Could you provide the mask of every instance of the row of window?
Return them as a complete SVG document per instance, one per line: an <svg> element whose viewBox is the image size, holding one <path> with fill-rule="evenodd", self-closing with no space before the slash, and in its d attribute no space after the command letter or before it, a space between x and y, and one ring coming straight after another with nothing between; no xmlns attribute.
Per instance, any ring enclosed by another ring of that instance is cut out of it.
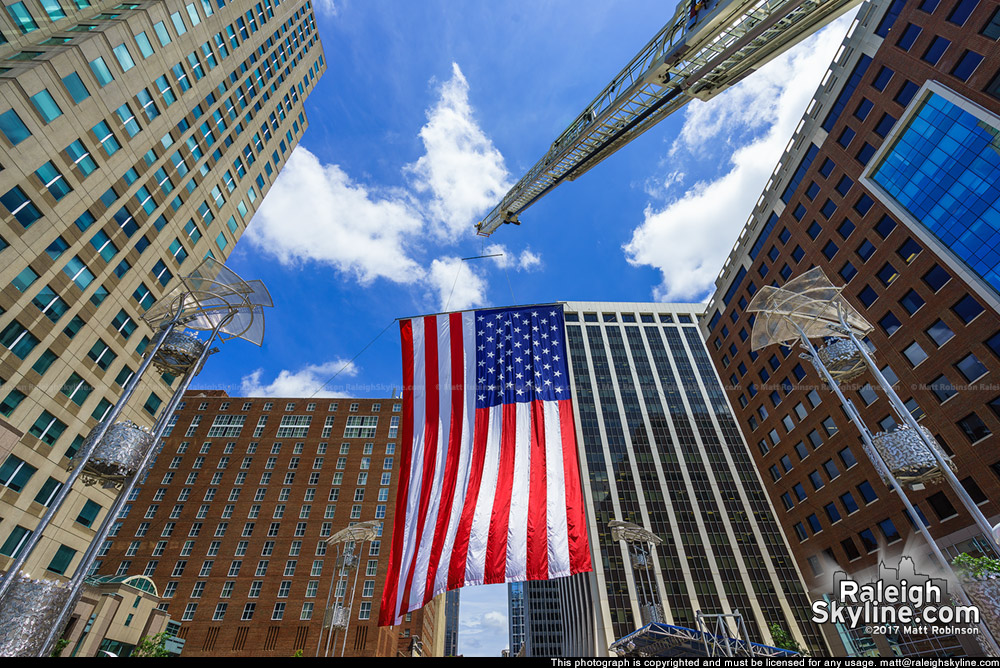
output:
<svg viewBox="0 0 1000 668"><path fill-rule="evenodd" d="M240 411L245 412L252 410L254 401L243 401ZM231 402L225 401L219 404L218 411L223 412L230 410ZM296 410L297 402L287 402L283 411L290 412ZM381 403L376 402L369 405L367 409L371 412L380 412ZM314 412L318 406L317 402L308 402L305 408L306 412ZM360 402L351 402L349 406L349 412L358 412L360 408ZM334 412L338 410L339 402L332 402L328 404L327 412ZM265 401L262 406L264 412L272 410L275 402ZM197 410L204 411L209 409L209 402L199 402ZM402 403L393 403L392 412L402 412ZM185 410L186 402L181 402L178 406L177 411Z"/></svg>

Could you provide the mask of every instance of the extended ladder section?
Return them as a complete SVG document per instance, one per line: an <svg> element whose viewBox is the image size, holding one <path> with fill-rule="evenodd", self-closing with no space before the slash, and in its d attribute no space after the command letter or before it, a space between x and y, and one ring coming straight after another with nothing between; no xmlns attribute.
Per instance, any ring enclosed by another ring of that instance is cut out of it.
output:
<svg viewBox="0 0 1000 668"><path fill-rule="evenodd" d="M503 223L519 224L518 214L564 180L573 180L694 98L707 100L732 85L861 1L857 0L682 0L672 20L649 42L553 143L544 157L531 168L476 227L479 235L489 236Z"/></svg>

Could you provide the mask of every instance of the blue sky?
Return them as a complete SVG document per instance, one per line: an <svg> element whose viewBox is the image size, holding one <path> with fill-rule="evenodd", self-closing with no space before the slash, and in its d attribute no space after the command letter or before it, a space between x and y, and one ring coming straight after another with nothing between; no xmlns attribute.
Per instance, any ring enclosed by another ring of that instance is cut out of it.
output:
<svg viewBox="0 0 1000 668"><path fill-rule="evenodd" d="M387 396L401 385L397 317L480 306L565 300L703 301L713 288L713 281L850 23L844 18L709 103L694 102L576 181L562 185L521 215L521 227L505 226L488 239L477 237L473 226L672 14L671 4L619 0L420 0L322 0L315 8L328 69L305 104L310 127L227 263L242 276L264 280L276 304L267 314L265 342L261 349L237 340L212 359L194 386L220 388L235 396ZM504 586L464 591L460 650L467 654L496 655L507 645ZM501 258L461 262L484 252L504 252ZM350 361L388 325L388 330L357 359ZM340 375L323 389L319 386L341 369Z"/></svg>

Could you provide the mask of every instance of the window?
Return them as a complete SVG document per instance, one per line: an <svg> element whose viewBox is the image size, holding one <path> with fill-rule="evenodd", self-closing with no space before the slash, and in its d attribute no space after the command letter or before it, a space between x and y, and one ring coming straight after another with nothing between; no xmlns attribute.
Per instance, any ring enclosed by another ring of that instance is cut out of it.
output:
<svg viewBox="0 0 1000 668"><path fill-rule="evenodd" d="M987 373L987 369L975 355L971 353L954 365L969 382L973 382Z"/></svg>
<svg viewBox="0 0 1000 668"><path fill-rule="evenodd" d="M916 291L911 289L899 302L910 315L912 315L918 311L925 303L925 302Z"/></svg>
<svg viewBox="0 0 1000 668"><path fill-rule="evenodd" d="M903 354L914 368L916 367L928 358L928 356L917 342L913 342L907 348L903 350Z"/></svg>
<svg viewBox="0 0 1000 668"><path fill-rule="evenodd" d="M31 97L31 101L46 124L51 122L63 114L63 112L47 89L43 90Z"/></svg>
<svg viewBox="0 0 1000 668"><path fill-rule="evenodd" d="M968 324L984 311L984 307L981 306L977 300L970 295L966 295L965 297L955 304L952 308L953 312L961 318L964 323Z"/></svg>
<svg viewBox="0 0 1000 668"><path fill-rule="evenodd" d="M982 439L991 435L991 431L976 413L971 413L958 421L957 425L962 431L971 443L975 443Z"/></svg>
<svg viewBox="0 0 1000 668"><path fill-rule="evenodd" d="M945 520L958 515L954 507L950 502L948 498L943 492L939 491L927 498L927 502L941 521Z"/></svg>

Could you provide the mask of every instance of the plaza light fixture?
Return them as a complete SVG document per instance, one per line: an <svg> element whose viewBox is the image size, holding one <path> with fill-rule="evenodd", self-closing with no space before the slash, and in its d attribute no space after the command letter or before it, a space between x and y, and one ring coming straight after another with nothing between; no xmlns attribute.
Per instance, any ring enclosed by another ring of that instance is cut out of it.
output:
<svg viewBox="0 0 1000 668"><path fill-rule="evenodd" d="M157 333L138 370L126 384L119 399L89 435L70 462L70 474L0 584L0 656L48 656L82 592L83 584L132 490L147 471L160 446L159 441L185 391L210 354L218 351L211 344L239 337L260 345L264 334L264 307L274 306L269 293L261 281L246 281L210 255L142 316ZM120 490L68 583L33 579L21 570L78 479L86 485L98 484ZM183 377L151 431L127 420L116 422L149 366ZM206 341L181 329L209 332Z"/></svg>
<svg viewBox="0 0 1000 668"><path fill-rule="evenodd" d="M751 333L752 351L776 344L791 346L799 343L806 351L799 356L811 362L839 399L847 415L859 430L866 453L889 488L897 492L914 524L927 541L934 556L947 574L953 572L950 565L906 495L903 482L913 489L922 489L925 484L946 480L971 515L995 553L1000 554L993 528L956 477L953 464L928 430L917 422L873 360L874 347L863 338L874 328L841 294L843 288L835 286L820 268L814 268L790 280L780 287L764 286L756 293L746 310L757 314ZM866 371L872 374L902 422L898 429L873 436L853 404L843 393L839 384L857 378ZM981 637L985 639L994 655L1000 657L1000 647L984 623L980 622ZM971 605L959 579L958 594L964 605ZM817 349L810 340L815 338L833 339Z"/></svg>

